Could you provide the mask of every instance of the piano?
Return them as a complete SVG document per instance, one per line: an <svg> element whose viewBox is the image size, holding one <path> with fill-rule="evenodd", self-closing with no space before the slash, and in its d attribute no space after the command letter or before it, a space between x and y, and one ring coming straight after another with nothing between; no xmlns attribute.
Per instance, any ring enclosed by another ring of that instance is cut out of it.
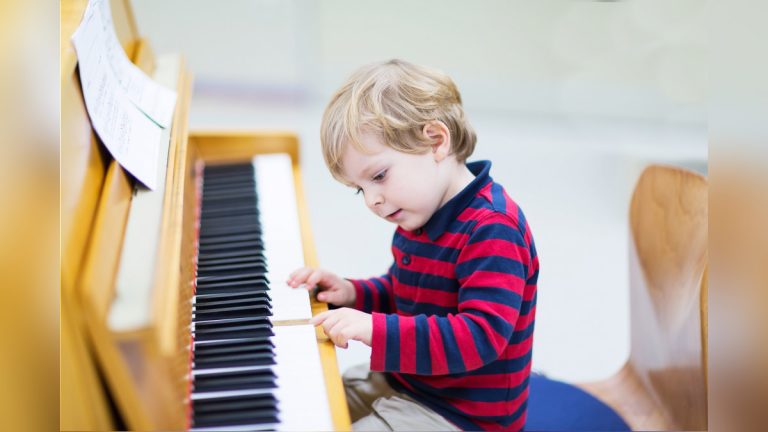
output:
<svg viewBox="0 0 768 432"><path fill-rule="evenodd" d="M105 151L90 122L80 87L76 55L69 39L81 21L87 1L63 0L61 6L61 430L350 430L350 423L333 344L306 321L327 306L311 299L306 291L289 289L284 281L296 266L317 265L301 180L298 137L293 133L278 131L188 131L188 115L193 81L181 55L155 55L148 41L139 36L129 0L110 0L114 25L119 40L130 60L160 83L177 90L178 98L172 126L164 130L160 142L159 185L153 192L142 187Z"/></svg>

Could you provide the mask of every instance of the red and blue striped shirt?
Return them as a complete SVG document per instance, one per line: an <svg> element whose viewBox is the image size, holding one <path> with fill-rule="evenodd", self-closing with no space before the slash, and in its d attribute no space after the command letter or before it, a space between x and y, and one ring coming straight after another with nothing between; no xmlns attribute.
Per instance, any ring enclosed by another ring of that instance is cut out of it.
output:
<svg viewBox="0 0 768 432"><path fill-rule="evenodd" d="M491 162L481 161L466 165L476 177L467 187L438 210L422 228L412 231L397 228L392 243L394 262L386 274L377 278L352 280L357 294L355 308L372 314L373 324L371 370L386 372L391 387L409 395L464 430L521 430L525 424L539 265L531 232L521 209L489 175Z"/></svg>

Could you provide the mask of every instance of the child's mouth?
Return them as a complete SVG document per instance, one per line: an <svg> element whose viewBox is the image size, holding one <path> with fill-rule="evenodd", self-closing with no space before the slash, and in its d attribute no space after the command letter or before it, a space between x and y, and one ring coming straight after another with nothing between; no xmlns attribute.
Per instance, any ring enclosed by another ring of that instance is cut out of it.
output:
<svg viewBox="0 0 768 432"><path fill-rule="evenodd" d="M386 215L386 219L391 220L395 220L401 213L402 209L400 209L396 211L387 216Z"/></svg>

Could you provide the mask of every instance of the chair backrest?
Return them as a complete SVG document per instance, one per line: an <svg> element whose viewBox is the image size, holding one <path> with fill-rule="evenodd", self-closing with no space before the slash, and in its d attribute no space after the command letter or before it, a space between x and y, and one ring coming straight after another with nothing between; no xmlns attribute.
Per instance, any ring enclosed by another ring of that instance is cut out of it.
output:
<svg viewBox="0 0 768 432"><path fill-rule="evenodd" d="M678 430L706 430L707 423L706 304L708 248L708 187L706 178L698 174L678 168L654 165L644 169L633 193L630 210L630 274L631 344L630 363L648 392L664 410L665 414Z"/></svg>

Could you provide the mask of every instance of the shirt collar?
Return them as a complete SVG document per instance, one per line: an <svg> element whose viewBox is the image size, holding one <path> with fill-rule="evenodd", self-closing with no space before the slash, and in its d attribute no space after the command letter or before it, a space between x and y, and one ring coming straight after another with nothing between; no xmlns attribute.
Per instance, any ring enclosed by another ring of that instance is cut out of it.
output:
<svg viewBox="0 0 768 432"><path fill-rule="evenodd" d="M489 183L493 181L489 174L491 163L489 160L467 163L468 169L475 175L475 179L460 192L437 210L423 227L430 239L434 241L444 233L448 228L451 222L455 220L458 216L472 201L478 192Z"/></svg>

